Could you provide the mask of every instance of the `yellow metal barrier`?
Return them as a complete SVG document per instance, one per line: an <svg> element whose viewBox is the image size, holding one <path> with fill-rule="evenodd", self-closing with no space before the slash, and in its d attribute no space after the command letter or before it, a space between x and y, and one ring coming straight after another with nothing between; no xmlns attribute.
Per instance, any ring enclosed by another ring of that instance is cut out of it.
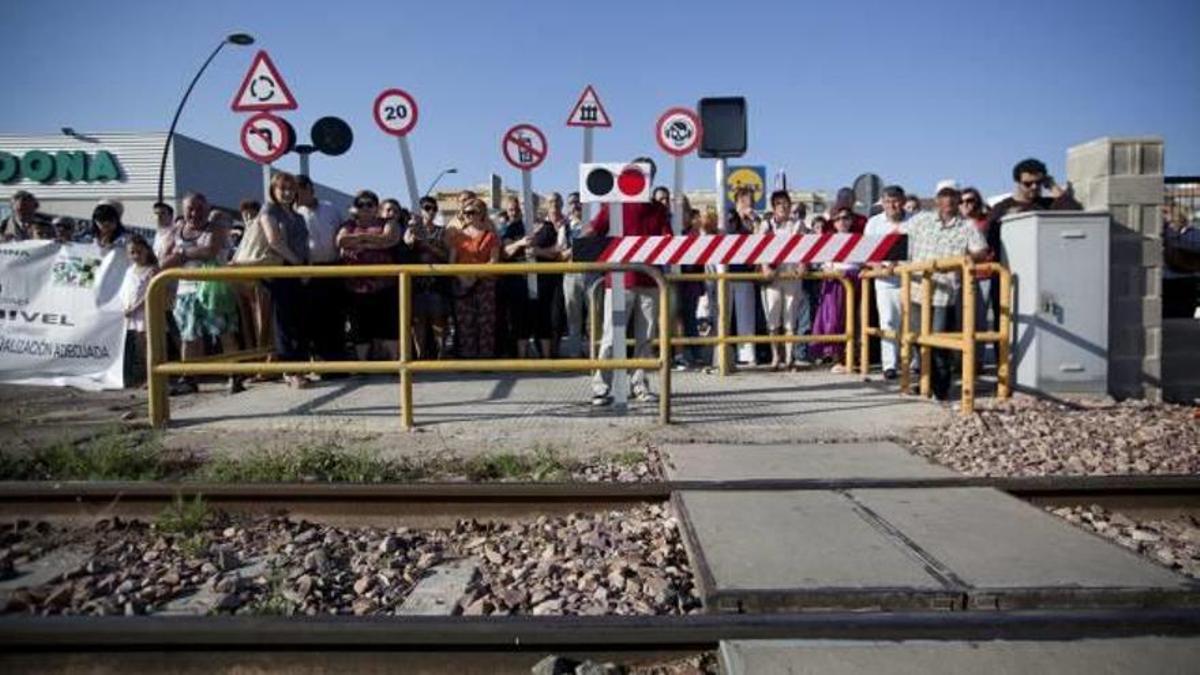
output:
<svg viewBox="0 0 1200 675"><path fill-rule="evenodd" d="M764 344L797 343L845 343L844 365L848 373L853 371L855 362L854 347L856 324L853 319L856 296L853 283L840 272L829 272L783 273L776 275L755 272L741 273L728 273L707 272L703 273L673 274L665 275L666 281L673 284L688 281L717 281L717 318L712 322L717 329L717 336L701 337L675 336L669 340L672 347L695 345L712 345L718 347L718 371L723 376L730 374L729 348L739 343ZM805 279L831 279L840 281L846 293L845 316L846 331L838 334L810 335L728 335L729 312L728 285L729 281L750 281L803 280ZM594 353L599 322L598 313L597 290L603 279L597 279L589 288L589 343Z"/></svg>
<svg viewBox="0 0 1200 675"><path fill-rule="evenodd" d="M898 340L897 332L871 326L869 319L872 279L899 276L901 280L901 298L899 374L901 393L908 393L910 386L909 368L912 345L917 345L920 350L921 365L920 394L926 397L930 396L932 367L932 348L957 350L963 354L961 413L970 415L974 409L974 390L977 368L975 347L978 342L997 343L997 396L1002 399L1011 397L1011 362L1012 288L1011 271L997 263L975 263L967 256L912 263L901 263L881 268L865 270L860 274L862 304L860 308L861 335L860 352L860 373L865 375L869 367L868 359L869 337ZM936 272L956 272L962 274L962 331L932 333L932 304L933 290L932 275ZM977 332L975 328L975 307L977 301L974 280L977 271L999 278L999 325L997 331ZM921 277L921 325L915 334L911 329L911 287L913 274Z"/></svg>
<svg viewBox="0 0 1200 675"><path fill-rule="evenodd" d="M516 263L512 264L398 265L181 268L165 270L152 278L146 297L148 399L151 425L160 429L169 421L168 378L173 375L222 375L268 373L398 373L401 387L401 415L404 428L413 428L412 372L551 372L658 368L660 379L659 420L663 425L670 422L671 371L670 366L670 334L667 282L660 270L639 264L585 263ZM413 276L452 276L462 274L489 276L537 274L588 273L593 272L638 271L654 279L659 291L659 358L522 360L512 359L463 359L430 361L412 360L411 319L411 281ZM400 309L399 330L400 353L397 361L351 361L239 363L230 357L245 358L245 353L182 362L167 362L166 357L166 301L169 282L180 279L226 281L278 278L337 278L398 276Z"/></svg>

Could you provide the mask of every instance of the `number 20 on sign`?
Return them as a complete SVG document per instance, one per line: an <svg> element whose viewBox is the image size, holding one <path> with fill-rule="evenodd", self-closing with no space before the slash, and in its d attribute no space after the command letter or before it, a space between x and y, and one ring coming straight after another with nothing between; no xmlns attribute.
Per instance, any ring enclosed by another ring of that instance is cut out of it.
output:
<svg viewBox="0 0 1200 675"><path fill-rule="evenodd" d="M414 98L406 92L400 89L387 89L376 98L373 111L375 120L378 126L386 133L397 136L405 136L415 127L419 114L419 109Z"/></svg>

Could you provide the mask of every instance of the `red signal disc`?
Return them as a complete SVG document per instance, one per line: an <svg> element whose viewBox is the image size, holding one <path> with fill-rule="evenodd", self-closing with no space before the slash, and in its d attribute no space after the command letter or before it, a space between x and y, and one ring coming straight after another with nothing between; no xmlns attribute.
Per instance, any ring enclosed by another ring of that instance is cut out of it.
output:
<svg viewBox="0 0 1200 675"><path fill-rule="evenodd" d="M619 176L617 182L619 191L624 195L629 196L634 196L639 194L646 188L646 178L642 172L634 167L630 167L623 170Z"/></svg>

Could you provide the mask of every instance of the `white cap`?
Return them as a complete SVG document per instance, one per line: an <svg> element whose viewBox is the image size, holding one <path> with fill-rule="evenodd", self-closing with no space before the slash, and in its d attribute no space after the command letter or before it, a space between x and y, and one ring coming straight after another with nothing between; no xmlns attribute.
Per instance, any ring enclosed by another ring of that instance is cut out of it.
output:
<svg viewBox="0 0 1200 675"><path fill-rule="evenodd" d="M937 183L934 194L935 196L939 194L944 190L952 190L955 192L961 192L961 187L958 181L954 179L943 179Z"/></svg>
<svg viewBox="0 0 1200 675"><path fill-rule="evenodd" d="M113 199L103 199L98 202L96 206L101 206L103 205L110 206L116 210L118 214L118 217L123 218L123 213L124 209L123 205L120 201Z"/></svg>

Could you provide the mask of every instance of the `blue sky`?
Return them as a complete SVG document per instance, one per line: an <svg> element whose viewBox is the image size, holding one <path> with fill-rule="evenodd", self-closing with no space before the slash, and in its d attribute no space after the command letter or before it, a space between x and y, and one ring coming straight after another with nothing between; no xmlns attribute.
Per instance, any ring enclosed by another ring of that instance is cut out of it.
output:
<svg viewBox="0 0 1200 675"><path fill-rule="evenodd" d="M365 187L401 197L404 184L395 140L376 129L369 110L376 94L390 86L409 90L421 104L420 122L410 137L421 190L445 166L460 169L446 185L477 184L498 171L508 185L519 185L519 176L500 156L500 135L515 122L533 122L549 135L550 157L534 174L535 189L575 189L583 135L563 122L585 84L594 83L615 125L596 134L596 161L617 161L650 151L662 167L670 164L653 142L653 124L663 109L713 95L744 95L749 101L749 151L743 162L787 170L792 187L833 190L869 170L928 197L936 181L950 176L993 193L1009 190L1011 164L1029 154L1046 160L1054 174L1064 178L1066 147L1101 136L1155 134L1165 137L1167 173L1200 175L1200 3L1194 0L1125 2L855 2L605 2L601 11L574 2L199 2L11 0L6 5L5 57L0 64L7 97L0 107L0 133L46 133L68 125L82 132L164 130L190 77L224 34L243 30L258 38L254 47L226 47L201 80L180 122L180 132L236 152L243 116L228 106L257 48L268 50L301 106L286 115L306 142L311 123L325 114L345 118L355 130L355 146L340 158L314 157L313 177L348 191ZM713 162L692 158L685 163L688 188L712 187ZM279 165L295 168L294 156Z"/></svg>

